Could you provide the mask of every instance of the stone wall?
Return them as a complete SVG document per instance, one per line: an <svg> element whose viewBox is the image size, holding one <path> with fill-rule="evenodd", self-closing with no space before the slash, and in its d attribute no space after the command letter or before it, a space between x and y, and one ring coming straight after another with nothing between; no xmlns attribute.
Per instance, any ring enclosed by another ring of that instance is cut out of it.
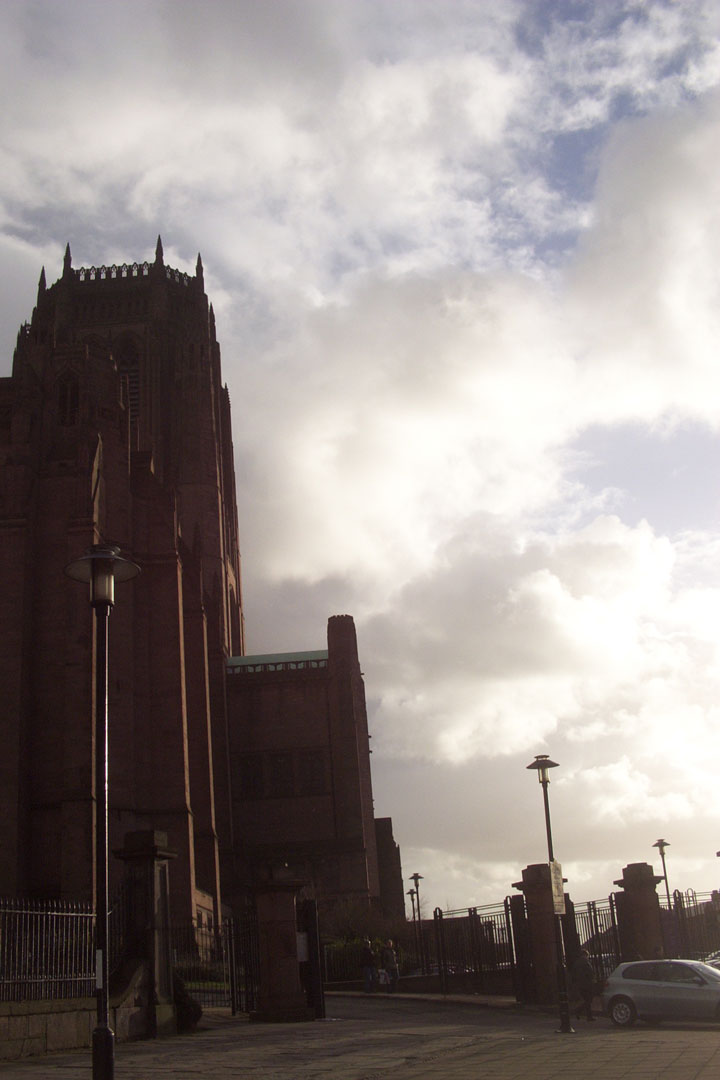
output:
<svg viewBox="0 0 720 1080"><path fill-rule="evenodd" d="M0 1002L0 1060L13 1060L54 1051L91 1047L93 1030L96 1023L96 998L83 998L57 1001ZM147 979L146 971L140 967L122 998L110 1007L110 1024L118 1041L126 1041L149 1036L146 983Z"/></svg>

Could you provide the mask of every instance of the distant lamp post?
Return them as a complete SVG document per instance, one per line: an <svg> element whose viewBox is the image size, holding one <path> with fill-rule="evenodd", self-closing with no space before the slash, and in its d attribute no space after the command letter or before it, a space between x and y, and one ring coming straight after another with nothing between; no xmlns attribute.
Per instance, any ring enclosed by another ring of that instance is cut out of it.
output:
<svg viewBox="0 0 720 1080"><path fill-rule="evenodd" d="M659 839L651 846L658 848L662 864L668 908L670 911L671 907L671 901L668 880L665 856L665 848L671 845L665 839Z"/></svg>
<svg viewBox="0 0 720 1080"><path fill-rule="evenodd" d="M422 974L426 974L426 966L424 944L421 908L419 889L419 881L423 880L423 876L415 872L410 878L414 883L417 902L417 917L419 949Z"/></svg>
<svg viewBox="0 0 720 1080"><path fill-rule="evenodd" d="M419 957L419 949L417 929L415 898L416 892L414 888L411 888L407 894L410 897L412 906L413 931L413 935L416 955Z"/></svg>
<svg viewBox="0 0 720 1080"><path fill-rule="evenodd" d="M570 1018L566 971L563 950L561 914L564 910L564 903L562 891L562 872L554 857L548 790L549 782L549 770L559 766L546 755L536 755L534 760L526 769L537 771L538 781L542 786L549 865L551 881L555 880L554 897L554 910L553 921L555 944L560 1026L559 1033L573 1033ZM560 896L556 897L555 892L559 888Z"/></svg>
<svg viewBox="0 0 720 1080"><path fill-rule="evenodd" d="M132 579L141 572L138 565L120 555L120 548L112 544L95 544L83 555L65 567L65 572L70 578L90 585L90 603L93 609L96 635L96 649L94 673L95 727L95 852L96 874L96 967L97 1021L92 1040L92 1080L114 1080L114 1033L109 1025L108 978L108 675L108 658L107 641L109 612L114 603L114 583Z"/></svg>

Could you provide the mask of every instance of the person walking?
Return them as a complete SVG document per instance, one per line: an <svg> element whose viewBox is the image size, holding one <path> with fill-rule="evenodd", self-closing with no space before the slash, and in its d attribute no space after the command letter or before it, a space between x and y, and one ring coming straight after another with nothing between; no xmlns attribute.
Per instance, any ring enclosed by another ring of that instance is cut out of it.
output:
<svg viewBox="0 0 720 1080"><path fill-rule="evenodd" d="M571 977L576 994L579 999L576 1016L579 1020L584 1010L587 1021L595 1021L592 1012L592 1003L595 993L595 974L589 956L588 949L581 949L576 956L571 967Z"/></svg>
<svg viewBox="0 0 720 1080"><path fill-rule="evenodd" d="M388 939L381 953L381 966L387 974L388 979L386 985L386 989L388 993L394 993L397 989L399 978L399 970L397 954L391 939Z"/></svg>
<svg viewBox="0 0 720 1080"><path fill-rule="evenodd" d="M378 979L375 953L373 952L370 938L365 938L361 955L361 965L363 973L364 987L364 992L367 994L374 992Z"/></svg>

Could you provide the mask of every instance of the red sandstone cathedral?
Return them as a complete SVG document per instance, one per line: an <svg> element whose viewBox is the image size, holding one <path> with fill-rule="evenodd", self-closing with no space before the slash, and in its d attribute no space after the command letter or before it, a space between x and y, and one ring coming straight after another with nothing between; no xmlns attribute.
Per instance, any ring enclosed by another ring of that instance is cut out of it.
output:
<svg viewBox="0 0 720 1080"><path fill-rule="evenodd" d="M199 256L194 277L166 266L160 239L152 262L74 269L68 245L61 278L48 288L42 271L33 317L19 332L11 377L0 379L0 802L0 895L85 900L93 897L93 632L86 592L63 574L64 567L95 543L113 542L141 566L141 576L119 587L110 623L109 734L110 848L119 851L128 832L151 829L166 833L173 852L170 895L173 917L214 921L252 892L253 882L280 865L324 904L343 897L373 903L392 916L405 917L400 862L389 819L374 820L365 700L353 620L345 615L329 619L326 649L271 656L245 656L230 405ZM121 861L111 859L111 887L122 875Z"/></svg>

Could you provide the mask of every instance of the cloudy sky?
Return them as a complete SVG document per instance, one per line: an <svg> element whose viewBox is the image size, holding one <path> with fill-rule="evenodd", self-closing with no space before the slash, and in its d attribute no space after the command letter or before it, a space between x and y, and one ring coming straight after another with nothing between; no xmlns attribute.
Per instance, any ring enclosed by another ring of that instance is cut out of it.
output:
<svg viewBox="0 0 720 1080"><path fill-rule="evenodd" d="M0 120L0 373L9 374L17 326L31 314L41 264L55 281L69 239L75 266L151 258L160 232L167 263L191 272L201 250L232 400L250 653L323 647L327 616L347 612L356 618L373 736L376 813L393 817L406 877L417 870L428 909L502 901L525 865L546 858L540 787L524 767L540 752L560 762L550 789L556 850L575 901L605 897L627 862L656 862L653 840L667 838L670 887L705 891L720 885L720 506L720 10L715 0L224 0L3 1L0 70L4 106Z"/></svg>

